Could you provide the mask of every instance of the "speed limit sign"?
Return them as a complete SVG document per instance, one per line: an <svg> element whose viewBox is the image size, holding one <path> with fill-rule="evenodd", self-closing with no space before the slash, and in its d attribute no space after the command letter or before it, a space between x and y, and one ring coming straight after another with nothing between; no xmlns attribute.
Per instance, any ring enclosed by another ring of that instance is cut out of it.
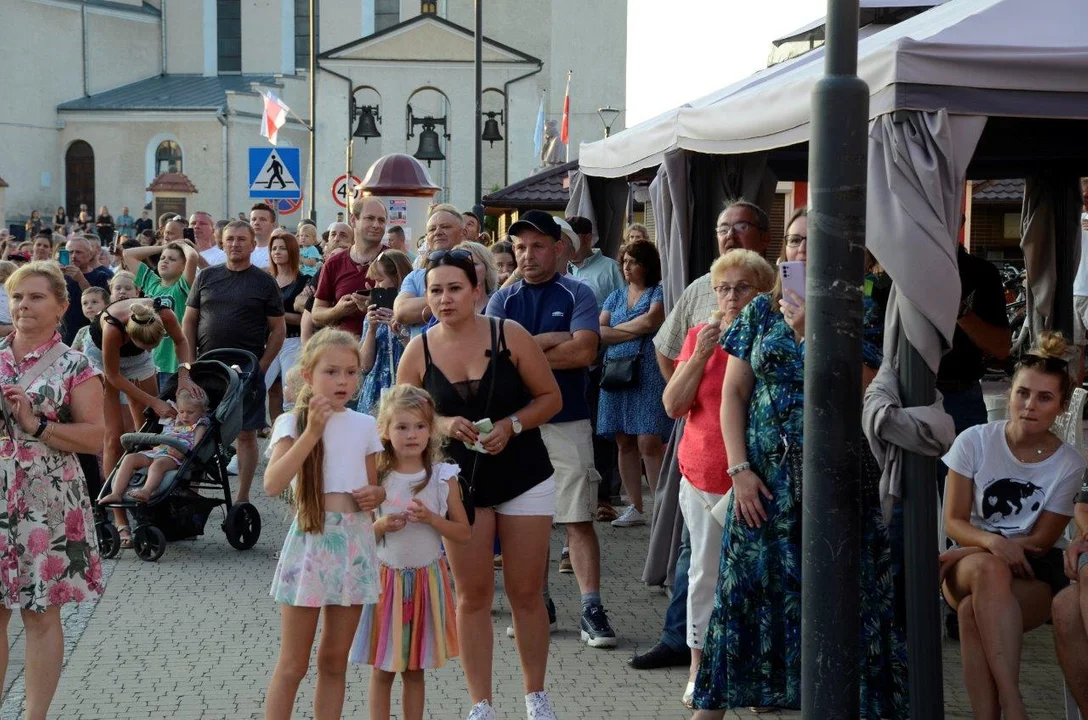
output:
<svg viewBox="0 0 1088 720"><path fill-rule="evenodd" d="M361 184L361 180L357 177L352 175L342 174L333 182L331 190L333 199L340 207L348 207L349 192L353 192L355 188Z"/></svg>

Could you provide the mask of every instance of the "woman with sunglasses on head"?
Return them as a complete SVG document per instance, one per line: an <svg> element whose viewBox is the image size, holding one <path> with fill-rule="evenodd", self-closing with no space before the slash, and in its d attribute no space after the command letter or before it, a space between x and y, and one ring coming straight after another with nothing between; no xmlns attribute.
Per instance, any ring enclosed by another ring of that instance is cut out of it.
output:
<svg viewBox="0 0 1088 720"><path fill-rule="evenodd" d="M693 697L695 720L721 720L725 708L748 707L758 712L779 708L799 709L801 698L801 504L798 497L803 479L795 462L803 448L805 298L783 288L780 277L772 293L752 299L725 333L720 344L729 356L722 387L720 417L732 488L726 509L715 601L707 629ZM888 538L875 483L861 482L859 667L859 716L868 720L905 717L907 711L905 646L901 628L895 624L893 579ZM807 210L801 207L789 218L780 261L807 261ZM867 335L863 344L863 387L871 381L881 361L881 350ZM879 324L874 302L864 298L866 327Z"/></svg>
<svg viewBox="0 0 1088 720"><path fill-rule="evenodd" d="M510 603L522 670L527 711L536 719L555 718L544 686L549 642L549 621L542 595L549 537L555 508L555 486L548 454L537 428L561 409L561 395L548 362L533 338L516 322L490 319L475 311L479 284L472 254L462 249L433 251L428 257L424 280L427 305L439 322L409 343L398 367L398 382L425 388L434 399L440 433L448 438L447 454L458 464L471 489L465 504L475 507L474 531L468 544L447 547L456 587L458 636L462 638L460 653L471 701L470 720L494 720L492 682L493 628L490 614L494 592L493 540L498 533L504 551L519 561L503 565L504 588Z"/></svg>
<svg viewBox="0 0 1088 720"><path fill-rule="evenodd" d="M1044 624L1050 616L1051 598L1069 583L1064 571L1062 534L1074 513L1074 501L1081 484L1086 461L1078 452L1051 432L1052 423L1064 411L1073 390L1062 336L1044 332L1038 347L1025 354L1016 368L1010 393L1008 419L972 427L961 433L942 462L949 468L944 499L944 529L957 546L940 557L944 597L958 614L965 683L975 718L1018 720L1028 717L1018 686L1023 633Z"/></svg>

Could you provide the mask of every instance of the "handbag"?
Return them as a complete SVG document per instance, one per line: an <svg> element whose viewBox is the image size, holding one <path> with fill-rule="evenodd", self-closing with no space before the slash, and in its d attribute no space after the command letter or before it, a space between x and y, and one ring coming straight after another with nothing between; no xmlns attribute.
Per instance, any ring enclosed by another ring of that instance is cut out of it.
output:
<svg viewBox="0 0 1088 720"><path fill-rule="evenodd" d="M615 391L638 387L639 383L641 359L647 337L645 334L639 346L639 352L632 356L617 358L605 358L603 365L599 387L604 390Z"/></svg>
<svg viewBox="0 0 1088 720"><path fill-rule="evenodd" d="M475 479L479 453L476 453L473 460L473 465L471 473L467 481L463 474L458 476L458 482L462 501L470 525L474 525L475 515L474 495L475 489ZM498 345L495 321L489 317L489 323L491 334L491 351L488 370L484 373L490 376L487 398L484 409L484 417L489 417L494 392L495 380L495 365L498 352Z"/></svg>

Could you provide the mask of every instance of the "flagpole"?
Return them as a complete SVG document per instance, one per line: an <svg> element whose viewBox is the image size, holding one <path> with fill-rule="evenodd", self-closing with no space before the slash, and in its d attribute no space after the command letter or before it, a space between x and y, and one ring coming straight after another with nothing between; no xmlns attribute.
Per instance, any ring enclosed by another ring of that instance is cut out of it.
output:
<svg viewBox="0 0 1088 720"><path fill-rule="evenodd" d="M475 70L475 132L473 140L474 144L474 203L473 210L483 231L482 182L482 102L483 82L482 78L483 0L475 0L475 54L474 58Z"/></svg>
<svg viewBox="0 0 1088 720"><path fill-rule="evenodd" d="M567 131L567 137L565 143L565 162L570 163L570 149L569 134L570 116L569 112L570 98L570 90L572 70L568 70L568 74L565 97L564 99L563 122L565 123Z"/></svg>
<svg viewBox="0 0 1088 720"><path fill-rule="evenodd" d="M315 117L316 107L316 79L315 75L316 65L316 40L315 36L316 24L315 16L319 0L309 0L309 115L310 119L309 132L308 187L307 200L309 220L316 222L316 213L314 205L316 197L315 159L316 143L316 121Z"/></svg>

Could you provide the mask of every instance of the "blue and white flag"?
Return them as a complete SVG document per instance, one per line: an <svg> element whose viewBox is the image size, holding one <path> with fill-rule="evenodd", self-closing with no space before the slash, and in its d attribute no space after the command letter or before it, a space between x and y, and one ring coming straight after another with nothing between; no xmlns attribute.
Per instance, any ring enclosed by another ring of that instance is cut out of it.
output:
<svg viewBox="0 0 1088 720"><path fill-rule="evenodd" d="M536 123L534 131L534 154L536 158L540 158L543 148L545 121L545 100L542 94L540 101Z"/></svg>

